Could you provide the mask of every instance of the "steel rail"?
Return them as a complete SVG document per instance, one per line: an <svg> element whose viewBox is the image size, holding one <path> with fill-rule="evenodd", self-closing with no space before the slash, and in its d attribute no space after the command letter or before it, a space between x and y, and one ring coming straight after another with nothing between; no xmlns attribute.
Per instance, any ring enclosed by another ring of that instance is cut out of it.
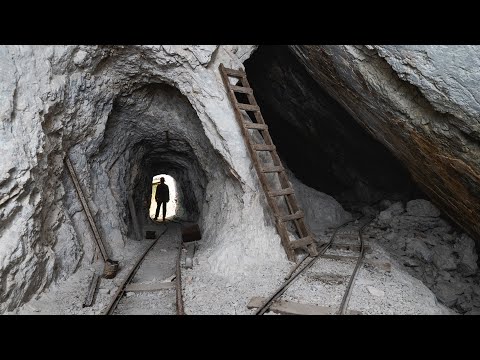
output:
<svg viewBox="0 0 480 360"><path fill-rule="evenodd" d="M103 315L111 315L116 308L125 290L126 285L128 285L135 275L147 254L164 234L168 230L168 226L157 238L145 251L142 255L137 261L134 266L130 271L128 275L123 282L119 287L115 295L110 303L106 309L104 310Z"/></svg>
<svg viewBox="0 0 480 360"><path fill-rule="evenodd" d="M342 300L338 314L341 315L345 315L347 310L348 305L352 292L355 279L362 264L364 257L365 250L363 238L362 234L365 227L369 225L374 218L368 218L370 219L364 223L361 227L358 232L358 239L360 242L360 254L357 261L355 268L351 276Z"/></svg>
<svg viewBox="0 0 480 360"><path fill-rule="evenodd" d="M313 257L306 257L295 267L293 272L291 272L290 276L277 290L261 307L257 309L255 315L263 315L270 307L273 302L280 298L294 280L298 278L298 276L313 265L328 249L333 243L335 239L337 233L340 229L359 219L357 218L348 221L337 227L331 237L328 243L323 246L318 252L318 255ZM301 264L305 262L309 258L311 260L302 268L295 273L295 270L299 269Z"/></svg>

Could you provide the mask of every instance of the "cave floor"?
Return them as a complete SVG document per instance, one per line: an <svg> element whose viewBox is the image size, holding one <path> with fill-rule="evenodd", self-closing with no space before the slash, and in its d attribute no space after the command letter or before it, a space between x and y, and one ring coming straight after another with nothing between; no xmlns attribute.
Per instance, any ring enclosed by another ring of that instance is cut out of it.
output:
<svg viewBox="0 0 480 360"><path fill-rule="evenodd" d="M160 238L158 242L148 253L131 282L131 284L150 284L160 282L170 282L175 273L178 248L181 242L180 225L176 223L170 222L165 225L160 225L168 227L166 233ZM115 310L114 315L176 315L176 295L175 286L170 289L166 289L157 291L143 292L131 292L127 291Z"/></svg>
<svg viewBox="0 0 480 360"><path fill-rule="evenodd" d="M258 264L237 278L230 278L213 273L208 267L208 262L194 257L194 267L190 269L182 269L182 281L186 314L254 314L256 309L248 309L247 305L253 296L267 297L283 283L284 276L289 272L291 263L280 263ZM389 272L381 267L364 264L358 274L353 290L348 309L359 311L363 314L456 314L438 302L434 295L421 281L414 278L372 238L366 237L366 244L372 250L366 254L366 259L392 264ZM133 264L153 240L135 241L128 241L123 263L115 279L101 279L93 307L81 308L83 303L95 266L81 268L67 280L59 283L33 300L16 310L15 314L101 314ZM326 259L320 259L285 292L281 299L304 304L326 306L338 309L352 265ZM180 225L170 221L167 225L161 223L150 226L160 231L169 228L149 254L132 281L145 283L165 280L174 274L177 247L180 240ZM115 314L175 314L175 289L141 293L127 292L121 301ZM327 241L332 233L328 231L315 234L318 241ZM353 255L343 250L337 250L339 255ZM350 242L339 237L336 242ZM330 281L324 280L330 276Z"/></svg>
<svg viewBox="0 0 480 360"><path fill-rule="evenodd" d="M419 280L414 278L373 239L365 239L372 252L366 254L367 263L363 265L358 274L354 286L348 309L359 311L363 314L389 314L393 315L412 314L429 314L450 315L457 314L438 302L434 294ZM271 264L267 266L253 267L239 279L228 279L211 273L206 270L204 264L200 263L193 269L183 271L186 314L254 314L257 309L248 309L247 305L253 297L268 297L282 284L291 267L280 264ZM338 309L350 274L354 265L343 262L325 259L321 259L296 280L280 299L310 305L325 306ZM328 241L331 231L315 233L317 240L324 242ZM335 243L352 243L351 240L339 236ZM390 264L388 271L379 266L371 265L371 263ZM338 250L337 255L355 255L343 250Z"/></svg>

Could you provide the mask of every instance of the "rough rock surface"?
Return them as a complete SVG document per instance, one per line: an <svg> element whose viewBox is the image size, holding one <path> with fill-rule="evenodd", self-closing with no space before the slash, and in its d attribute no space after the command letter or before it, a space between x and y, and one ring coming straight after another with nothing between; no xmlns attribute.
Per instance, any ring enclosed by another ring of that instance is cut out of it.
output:
<svg viewBox="0 0 480 360"><path fill-rule="evenodd" d="M430 202L426 200L422 199L418 199L416 200L412 200L407 203L406 210L409 215L416 216L432 217L436 217L440 216L440 211Z"/></svg>
<svg viewBox="0 0 480 360"><path fill-rule="evenodd" d="M343 207L332 197L307 186L299 181L290 171L287 171L289 179L294 189L297 198L305 215L306 222L312 232L320 232L332 227L336 227L344 223L352 218L351 214L343 209Z"/></svg>
<svg viewBox="0 0 480 360"><path fill-rule="evenodd" d="M321 84L317 83L286 46L261 46L245 63L250 84L261 107L263 115L282 158L289 167L303 183L321 192L327 193L339 201L339 195L343 193L343 198L349 197L358 200L373 202L389 197L391 193L410 192L414 185L407 171L388 149L368 134L343 106L328 94ZM342 205L347 202L342 198Z"/></svg>
<svg viewBox="0 0 480 360"><path fill-rule="evenodd" d="M226 274L240 271L253 263L268 267L268 263L287 261L279 240L263 203L258 201L258 183L218 72L219 62L237 69L256 47L249 46L0 46L0 145L2 152L0 177L0 311L11 310L43 290L53 281L66 278L83 263L89 264L95 256L92 234L70 179L63 164L64 156L70 156L108 250L120 262L131 226L127 197L132 192L139 214L149 206L141 203L146 195L137 189L152 176L152 168L169 170L181 179L196 177L182 192L184 203L184 215L188 218L198 217L204 238L209 243L207 260L211 271ZM161 149L169 143L173 147L168 158ZM166 134L167 126L172 128L172 133Z"/></svg>
<svg viewBox="0 0 480 360"><path fill-rule="evenodd" d="M254 50L254 46L211 45L119 46L0 46L0 147L2 154L0 165L0 312L12 310L49 287L51 283L68 277L80 268L85 269L98 257L88 223L63 162L67 155L72 160L109 253L124 266L132 227L127 195L132 194L139 215L148 210L146 186L158 172L169 172L184 183L179 195L182 201L180 218L199 222L204 243L197 255L206 278L223 280L211 283L212 287L227 281L239 281L246 274L267 274L274 271L278 283L288 264L218 72L219 63L238 69ZM447 47L403 46L292 46L292 51L312 77L366 129L402 161L435 204L461 225L477 240L480 233L479 169L478 72L473 72L480 58L478 47ZM464 313L475 313L478 309L477 257L471 237L451 232L450 226L439 217L434 207L414 203L405 213L398 208L387 209L384 218L378 220L379 233L391 229L411 229L404 233L392 231L384 236L398 250L405 251L405 263L433 289L444 302ZM349 215L332 199L292 181L308 209L306 220L326 226L336 223ZM275 284L258 277L256 285L266 291ZM356 192L365 194L368 188L355 180ZM211 296L211 289L199 281L203 296ZM325 220L324 202L332 211ZM358 180L359 171L348 178ZM367 199L379 198L373 192Z"/></svg>
<svg viewBox="0 0 480 360"><path fill-rule="evenodd" d="M480 63L480 47L463 45L453 46L425 45L374 45L297 45L290 48L314 79L333 97L344 106L357 121L401 160L424 191L436 205L458 223L476 240L480 241L480 124L478 120L480 111L480 74L477 70Z"/></svg>
<svg viewBox="0 0 480 360"><path fill-rule="evenodd" d="M410 274L424 282L444 305L450 307L463 314L480 310L480 299L478 295L480 291L480 274L478 270L478 257L473 240L466 234L455 230L447 221L438 216L437 209L425 199L418 199L407 202L406 211L401 203L395 203L385 210L381 211L372 224L366 234L378 240L380 245L386 248L407 270Z"/></svg>

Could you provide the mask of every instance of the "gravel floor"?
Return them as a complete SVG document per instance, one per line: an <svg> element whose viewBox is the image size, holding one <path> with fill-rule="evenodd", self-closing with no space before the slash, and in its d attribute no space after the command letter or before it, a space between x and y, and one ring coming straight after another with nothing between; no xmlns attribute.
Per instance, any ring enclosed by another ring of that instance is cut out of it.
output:
<svg viewBox="0 0 480 360"><path fill-rule="evenodd" d="M200 240L192 269L182 269L182 281L186 314L254 314L255 309L248 309L247 305L251 298L256 296L267 297L281 285L293 264L286 261L255 264L247 271L228 278L211 272L207 262L202 256ZM365 263L360 270L354 286L348 309L359 311L363 314L456 314L438 302L432 292L420 281L411 276L371 237L364 240L371 248L371 252L366 254L366 258L391 263L391 270L387 271ZM139 242L131 241L127 246L125 259L121 263L120 271L115 279L109 280L102 278L94 306L89 308L81 308L94 268L86 268L78 271L66 281L59 284L14 312L20 314L99 314L106 308L118 286L127 275L131 265L122 267L122 263L133 263L152 242L148 240ZM283 295L282 300L294 301L306 304L329 306L338 310L349 277L355 265L355 261L340 261L328 259L319 259L305 274L301 275ZM161 281L172 275L174 271L180 226L172 223L169 230L154 248L135 277L133 282ZM172 289L146 293L130 293L122 299L115 314L175 314L175 291ZM336 243L356 243L356 232L348 228L340 233ZM318 241L327 242L332 231L315 234ZM330 254L352 255L356 252L341 250L329 250Z"/></svg>
<svg viewBox="0 0 480 360"><path fill-rule="evenodd" d="M160 238L158 242L148 253L134 277L131 283L143 283L160 282L172 277L175 273L178 250L181 240L180 225L175 223L169 223L167 232ZM176 315L176 293L175 289L169 289L149 292L126 292L119 303L114 315L136 315L140 314L165 315Z"/></svg>
<svg viewBox="0 0 480 360"><path fill-rule="evenodd" d="M385 271L380 267L364 264L358 274L352 293L348 309L359 311L363 314L456 314L438 302L432 292L421 282L411 276L377 244L368 237L364 240L371 249L366 258L391 263L391 271ZM291 267L291 263L271 263L256 267L236 279L226 279L220 276L211 274L200 258L199 264L191 270L184 271L185 297L186 312L190 314L254 314L255 310L245 307L253 296L268 297L282 284ZM340 261L328 259L320 259L294 282L280 299L314 305L327 306L338 309L351 274L355 266L355 261ZM356 230L359 226L354 224L339 232L336 243L358 243ZM346 255L354 255L356 252L341 250L329 250L327 254ZM318 240L325 242L329 240L332 231L316 234Z"/></svg>

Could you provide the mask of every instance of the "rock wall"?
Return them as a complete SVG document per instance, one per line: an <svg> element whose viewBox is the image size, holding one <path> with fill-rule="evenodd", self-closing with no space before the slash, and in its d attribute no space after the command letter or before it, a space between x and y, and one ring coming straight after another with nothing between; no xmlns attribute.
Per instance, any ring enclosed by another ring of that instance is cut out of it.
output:
<svg viewBox="0 0 480 360"><path fill-rule="evenodd" d="M259 186L218 72L219 62L237 69L253 50L253 46L214 46L0 46L0 143L2 154L0 171L0 311L11 310L41 291L53 281L65 278L83 263L90 263L95 253L90 229L63 163L65 156L70 156L108 249L113 256L122 261L122 249L128 238L130 221L126 195L132 191L139 211L143 209L142 200L146 195L139 190L159 168L167 168L181 178L193 181L183 191L185 216L199 217L206 245L204 256L211 269L225 276L257 262L286 261L279 239L258 193ZM165 141L165 127L171 129L170 146Z"/></svg>
<svg viewBox="0 0 480 360"><path fill-rule="evenodd" d="M409 273L423 281L436 295L443 304L461 313L480 314L480 275L478 271L478 256L475 250L475 243L470 237L454 228L446 221L440 217L440 211L428 201L421 199L417 199L407 202L406 207L400 202L393 203L378 214L368 230L368 235L373 237L392 254L401 264L405 266Z"/></svg>
<svg viewBox="0 0 480 360"><path fill-rule="evenodd" d="M302 182L311 187L334 196L337 200L342 199L342 204L348 203L347 198L351 198L353 202L363 201L372 203L396 194L409 194L415 186L407 171L388 149L374 138L351 116L347 110L323 89L322 85L313 79L306 69L288 47L280 45L266 45L259 48L245 63L250 82L276 144L281 157Z"/></svg>
<svg viewBox="0 0 480 360"><path fill-rule="evenodd" d="M122 249L129 238L130 221L126 197L131 192L140 215L149 207L142 202L148 197L147 184L159 170L166 170L184 181L182 217L199 220L205 243L199 255L205 268L220 276L241 275L245 269L287 262L218 72L218 64L238 69L254 50L255 46L170 46L0 46L0 147L2 154L0 165L0 312L11 310L40 292L52 282L69 276L81 265L90 263L96 254L90 229L63 162L66 155L71 158L109 252L122 262ZM480 56L479 47L405 46L305 46L289 47L312 78L368 131L404 163L414 178L438 206L478 240L480 232L479 170L478 77L477 67ZM325 202L335 215L320 226L332 224L349 216L331 198L316 194L315 199ZM301 197L312 200L313 190L295 185ZM308 217L313 222L322 211L316 200Z"/></svg>
<svg viewBox="0 0 480 360"><path fill-rule="evenodd" d="M312 77L333 97L367 130L405 164L414 179L437 206L468 232L478 242L480 238L480 136L479 111L480 90L477 85L480 79L480 74L477 70L480 60L480 46L407 46L299 45L289 47Z"/></svg>

